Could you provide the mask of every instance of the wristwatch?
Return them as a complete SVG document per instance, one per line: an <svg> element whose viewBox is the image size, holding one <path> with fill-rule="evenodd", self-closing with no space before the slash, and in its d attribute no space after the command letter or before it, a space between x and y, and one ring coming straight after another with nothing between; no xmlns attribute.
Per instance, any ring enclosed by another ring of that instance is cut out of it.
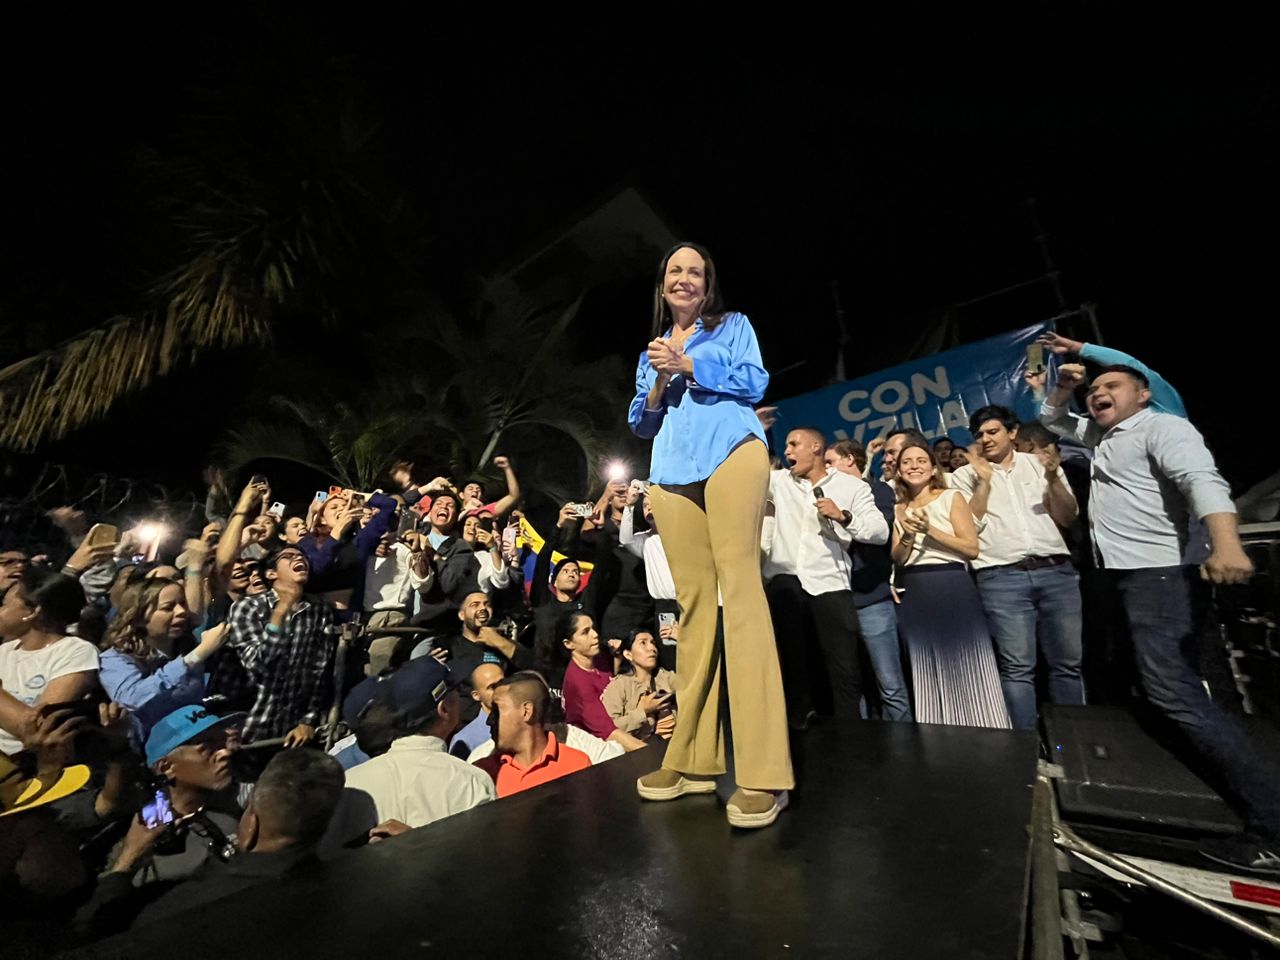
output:
<svg viewBox="0 0 1280 960"><path fill-rule="evenodd" d="M851 524L853 517L850 511L844 510L842 513L842 526L847 527Z"/></svg>

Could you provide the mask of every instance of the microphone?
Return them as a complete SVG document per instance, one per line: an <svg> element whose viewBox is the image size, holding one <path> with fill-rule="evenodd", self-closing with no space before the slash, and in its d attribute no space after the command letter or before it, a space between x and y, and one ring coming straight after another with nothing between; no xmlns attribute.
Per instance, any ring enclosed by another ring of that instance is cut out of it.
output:
<svg viewBox="0 0 1280 960"><path fill-rule="evenodd" d="M820 514L819 515L820 526L828 533L834 535L834 530L831 519ZM815 501L823 498L825 494L821 485L813 487L813 492L815 497Z"/></svg>

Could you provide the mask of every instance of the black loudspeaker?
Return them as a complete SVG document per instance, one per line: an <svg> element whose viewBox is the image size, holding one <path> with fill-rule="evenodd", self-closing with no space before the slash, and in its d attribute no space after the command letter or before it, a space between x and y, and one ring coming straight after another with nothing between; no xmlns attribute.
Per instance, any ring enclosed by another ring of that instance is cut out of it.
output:
<svg viewBox="0 0 1280 960"><path fill-rule="evenodd" d="M1242 827L1239 819L1214 790L1147 732L1131 711L1117 707L1044 705L1043 719L1051 760L1063 767L1064 777L1058 781L1058 797L1063 819L1070 821L1080 819L1144 829L1154 827L1210 833L1235 833Z"/></svg>

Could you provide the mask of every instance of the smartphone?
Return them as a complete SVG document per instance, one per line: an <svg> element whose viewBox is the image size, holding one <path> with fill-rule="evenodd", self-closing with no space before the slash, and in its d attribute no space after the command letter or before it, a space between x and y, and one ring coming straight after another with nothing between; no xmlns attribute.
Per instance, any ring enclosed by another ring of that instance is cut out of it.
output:
<svg viewBox="0 0 1280 960"><path fill-rule="evenodd" d="M329 488L328 497L335 497L343 494L344 488L338 485L333 485Z"/></svg>
<svg viewBox="0 0 1280 960"><path fill-rule="evenodd" d="M113 545L119 542L119 531L114 525L98 523L93 525L86 536L86 542L92 547Z"/></svg>
<svg viewBox="0 0 1280 960"><path fill-rule="evenodd" d="M273 502L267 512L277 517L277 519L283 519L286 508L285 504L281 502Z"/></svg>
<svg viewBox="0 0 1280 960"><path fill-rule="evenodd" d="M1027 346L1026 351L1028 373L1038 374L1044 372L1045 368L1045 345L1037 341Z"/></svg>
<svg viewBox="0 0 1280 960"><path fill-rule="evenodd" d="M157 787L154 792L152 801L144 805L141 812L142 818L147 827L154 828L164 824L173 823L174 815L168 790L164 787Z"/></svg>
<svg viewBox="0 0 1280 960"><path fill-rule="evenodd" d="M363 508L367 498L365 494L361 493L351 492L349 496L348 508Z"/></svg>
<svg viewBox="0 0 1280 960"><path fill-rule="evenodd" d="M477 529L492 533L494 524L494 519L491 517L479 517L477 520Z"/></svg>
<svg viewBox="0 0 1280 960"><path fill-rule="evenodd" d="M316 492L314 496L314 502L319 503L324 503L330 495L328 492L322 490Z"/></svg>
<svg viewBox="0 0 1280 960"><path fill-rule="evenodd" d="M502 537L504 544L514 546L517 540L519 529L517 524L513 524L504 529Z"/></svg>
<svg viewBox="0 0 1280 960"><path fill-rule="evenodd" d="M577 503L572 505L573 509L573 515L578 517L585 518L593 516L594 512L594 504L588 503Z"/></svg>
<svg viewBox="0 0 1280 960"><path fill-rule="evenodd" d="M399 518L397 526L397 530L399 537L403 538L405 534L416 530L418 517L411 510L404 510L399 513Z"/></svg>
<svg viewBox="0 0 1280 960"><path fill-rule="evenodd" d="M264 485L268 484L268 480L266 476L261 474L256 474L251 477L250 485Z"/></svg>
<svg viewBox="0 0 1280 960"><path fill-rule="evenodd" d="M73 717L83 717L91 728L98 728L100 723L99 708L100 698L83 698L79 700L51 704L48 709L52 711L69 710Z"/></svg>

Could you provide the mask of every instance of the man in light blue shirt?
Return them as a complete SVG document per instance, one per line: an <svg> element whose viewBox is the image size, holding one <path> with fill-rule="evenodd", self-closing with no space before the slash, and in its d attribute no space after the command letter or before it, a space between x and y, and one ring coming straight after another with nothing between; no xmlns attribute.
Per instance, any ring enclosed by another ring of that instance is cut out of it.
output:
<svg viewBox="0 0 1280 960"><path fill-rule="evenodd" d="M1254 569L1241 544L1229 487L1220 475L1200 433L1185 418L1150 409L1152 390L1144 373L1130 367L1107 367L1090 385L1087 402L1091 420L1068 411L1071 393L1085 378L1082 364L1060 366L1057 384L1041 410L1041 422L1053 432L1092 448L1090 521L1094 547L1108 587L1118 591L1126 613L1142 685L1149 700L1180 728L1214 774L1226 798L1239 804L1251 833L1202 851L1213 859L1251 871L1280 873L1280 789L1252 747L1244 730L1209 697L1184 651L1194 647L1192 582L1197 575L1217 584L1244 583ZM1203 521L1213 548L1199 570L1183 563L1190 517Z"/></svg>

